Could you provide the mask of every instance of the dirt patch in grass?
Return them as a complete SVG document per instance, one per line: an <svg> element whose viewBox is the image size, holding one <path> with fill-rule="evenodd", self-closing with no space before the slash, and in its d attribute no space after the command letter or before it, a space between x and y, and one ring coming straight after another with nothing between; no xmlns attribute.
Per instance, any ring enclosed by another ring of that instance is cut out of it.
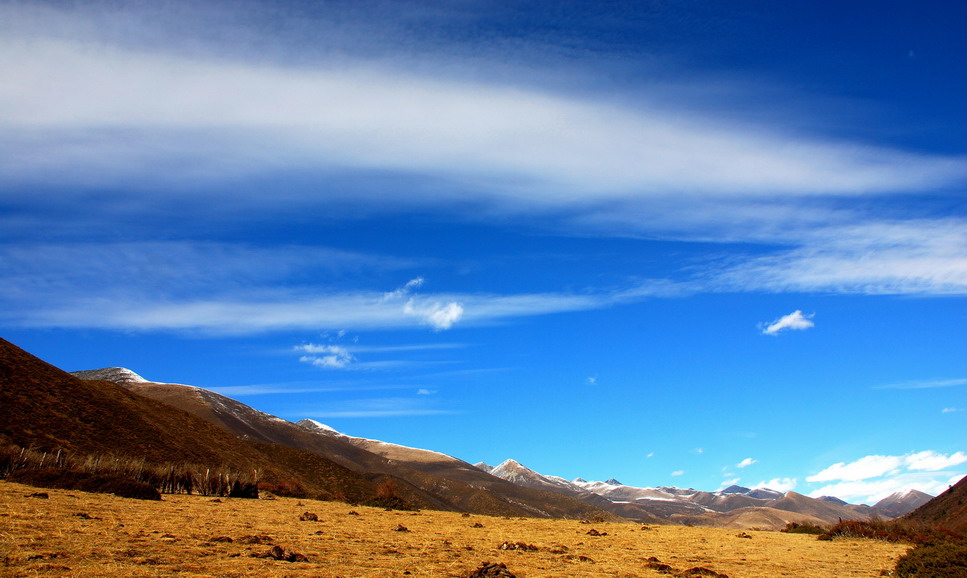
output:
<svg viewBox="0 0 967 578"><path fill-rule="evenodd" d="M652 525L646 531L636 524L595 522L595 529L608 537L588 536L588 527L577 521L476 516L484 527L472 528L460 513L428 511L387 511L382 508L355 507L359 515L347 515L347 504L290 499L258 500L223 498L219 503L203 496L165 495L161 501L141 501L71 490L47 489L48 499L29 497L37 489L0 480L0 575L36 575L165 576L177 574L240 576L425 576L512 575L522 578L553 576L668 576L671 568L678 574L700 568L734 578L790 576L831 577L872 577L892 568L909 547L905 544L847 538L819 542L813 535L750 531L753 539L736 539L735 530L693 527ZM503 544L531 544L536 548L500 549ZM319 521L298 521L309 508Z"/></svg>

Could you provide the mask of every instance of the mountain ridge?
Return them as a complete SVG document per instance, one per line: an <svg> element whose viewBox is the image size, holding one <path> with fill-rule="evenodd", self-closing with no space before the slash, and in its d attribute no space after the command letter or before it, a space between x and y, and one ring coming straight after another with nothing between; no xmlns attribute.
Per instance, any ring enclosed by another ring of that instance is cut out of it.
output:
<svg viewBox="0 0 967 578"><path fill-rule="evenodd" d="M520 487L476 469L471 465L441 453L344 435L318 422L294 423L258 410L220 394L195 386L128 379L126 372L113 371L120 387L195 415L239 438L309 452L326 458L363 476L390 476L398 481L399 489L407 500L426 508L496 515L546 517L610 517L609 513L572 497ZM101 376L103 370L90 370L78 374Z"/></svg>

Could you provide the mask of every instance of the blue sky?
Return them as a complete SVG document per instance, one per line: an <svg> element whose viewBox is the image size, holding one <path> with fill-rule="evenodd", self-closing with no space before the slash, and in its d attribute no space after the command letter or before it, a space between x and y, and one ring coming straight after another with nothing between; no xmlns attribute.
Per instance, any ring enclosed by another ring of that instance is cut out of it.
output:
<svg viewBox="0 0 967 578"><path fill-rule="evenodd" d="M374 2L86 3L0 2L0 330L5 338L67 370L123 365L152 380L202 385L287 419L315 418L349 434L439 450L472 462L513 458L545 474L713 490L735 482L867 502L909 486L936 494L967 473L967 300L967 79L962 72L967 8L953 2L719 2Z"/></svg>

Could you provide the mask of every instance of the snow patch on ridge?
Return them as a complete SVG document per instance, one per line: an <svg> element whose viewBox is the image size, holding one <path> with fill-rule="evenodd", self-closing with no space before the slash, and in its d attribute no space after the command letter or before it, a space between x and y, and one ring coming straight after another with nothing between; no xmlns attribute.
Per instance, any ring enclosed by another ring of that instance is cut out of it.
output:
<svg viewBox="0 0 967 578"><path fill-rule="evenodd" d="M356 445L364 444L384 448L396 448L404 450L418 451L427 454L431 454L454 460L458 459L446 454L440 452L418 448L372 439L350 436L340 432L327 425L312 419L303 419L295 423L312 431L326 435L343 438ZM374 451L370 447L368 451ZM377 449L374 453L380 453Z"/></svg>

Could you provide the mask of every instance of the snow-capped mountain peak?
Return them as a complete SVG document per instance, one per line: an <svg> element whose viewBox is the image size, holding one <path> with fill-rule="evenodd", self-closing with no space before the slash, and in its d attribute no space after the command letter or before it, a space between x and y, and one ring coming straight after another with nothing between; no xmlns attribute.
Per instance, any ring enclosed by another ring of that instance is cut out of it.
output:
<svg viewBox="0 0 967 578"><path fill-rule="evenodd" d="M312 419L304 419L297 422L297 424L317 432L324 433L331 435L338 435L343 436L344 434L327 425Z"/></svg>
<svg viewBox="0 0 967 578"><path fill-rule="evenodd" d="M85 380L97 380L110 381L116 383L126 382L133 383L147 383L147 380L133 371L122 367L109 367L98 369L73 372L72 375Z"/></svg>

